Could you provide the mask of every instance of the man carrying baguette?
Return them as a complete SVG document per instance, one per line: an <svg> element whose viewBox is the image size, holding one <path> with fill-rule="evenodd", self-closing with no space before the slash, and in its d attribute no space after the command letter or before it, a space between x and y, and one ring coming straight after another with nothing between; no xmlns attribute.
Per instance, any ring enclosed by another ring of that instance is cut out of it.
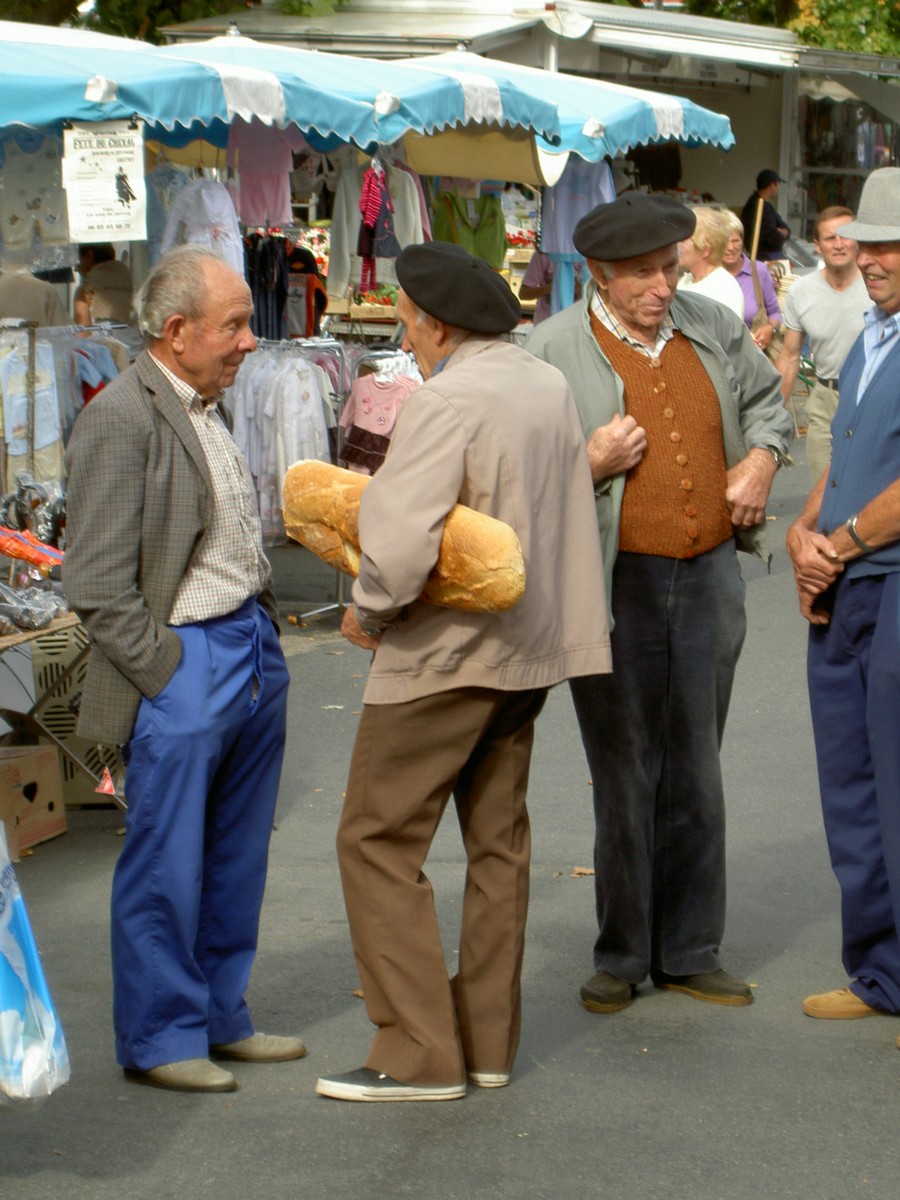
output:
<svg viewBox="0 0 900 1200"><path fill-rule="evenodd" d="M464 1097L467 1084L498 1088L508 1083L520 1035L520 981L529 884L530 838L525 798L534 727L549 687L571 677L610 670L601 551L581 428L569 388L560 372L533 359L507 339L520 317L519 305L503 278L458 246L436 242L407 247L397 259L398 315L426 383L404 403L385 463L362 494L359 517L361 564L341 630L352 643L374 651L336 844L350 929L374 1040L362 1069L318 1079L319 1094L354 1101L448 1100ZM419 600L438 555L445 519L457 503L510 524L522 545L526 576L524 596L507 611L460 611ZM468 859L457 974L449 980L424 859L452 794Z"/></svg>
<svg viewBox="0 0 900 1200"><path fill-rule="evenodd" d="M526 347L567 374L581 415L595 491L614 627L612 675L572 680L572 694L594 786L596 903L599 932L594 948L594 975L580 988L583 1005L593 1013L613 1013L628 1006L648 974L654 985L718 1005L749 1005L750 986L722 969L719 956L725 916L724 800L719 755L734 674L745 632L744 589L734 546L761 553L766 503L773 478L786 453L792 422L782 404L779 375L756 347L740 317L708 298L677 291L678 242L690 236L696 220L691 210L668 198L631 192L588 213L574 229L574 247L586 257L591 279L583 300L540 325Z"/></svg>

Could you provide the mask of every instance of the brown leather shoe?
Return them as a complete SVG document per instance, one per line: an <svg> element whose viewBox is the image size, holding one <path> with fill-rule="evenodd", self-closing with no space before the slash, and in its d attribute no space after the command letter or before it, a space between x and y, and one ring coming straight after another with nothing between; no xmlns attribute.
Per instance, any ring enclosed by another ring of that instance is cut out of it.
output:
<svg viewBox="0 0 900 1200"><path fill-rule="evenodd" d="M308 1051L301 1038L272 1035L257 1032L246 1038L230 1043L209 1046L211 1056L220 1059L257 1063L275 1063L295 1060L304 1057Z"/></svg>
<svg viewBox="0 0 900 1200"><path fill-rule="evenodd" d="M824 1019L857 1019L880 1015L880 1010L869 1006L847 987L820 994L809 996L802 1003L802 1011L810 1017Z"/></svg>
<svg viewBox="0 0 900 1200"><path fill-rule="evenodd" d="M721 968L715 971L683 976L673 976L654 971L651 976L654 986L660 989L678 991L705 1002L728 1006L743 1006L751 1004L753 1000L752 991L746 982L729 974Z"/></svg>
<svg viewBox="0 0 900 1200"><path fill-rule="evenodd" d="M124 1069L125 1076L131 1081L163 1089L188 1092L234 1092L237 1086L234 1076L229 1072L215 1065L207 1059L197 1058L157 1066L148 1070Z"/></svg>
<svg viewBox="0 0 900 1200"><path fill-rule="evenodd" d="M636 987L607 972L600 972L590 979L580 988L580 997L583 1005L588 1011L596 1013L612 1013L623 1009L630 1005L636 992Z"/></svg>

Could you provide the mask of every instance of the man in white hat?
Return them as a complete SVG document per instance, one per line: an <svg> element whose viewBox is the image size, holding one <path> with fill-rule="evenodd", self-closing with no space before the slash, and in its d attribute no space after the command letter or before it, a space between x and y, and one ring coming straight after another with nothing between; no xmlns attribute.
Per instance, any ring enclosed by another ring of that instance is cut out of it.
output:
<svg viewBox="0 0 900 1200"><path fill-rule="evenodd" d="M866 315L864 328L849 354L840 375L840 400L833 424L832 460L787 536L802 612L809 622L808 678L825 827L833 868L842 892L843 960L850 985L805 999L803 1012L816 1018L845 1019L900 1012L900 744L896 731L900 704L900 323L900 168L882 168L866 179L856 220L842 227L843 234L859 242L858 264L874 307Z"/></svg>

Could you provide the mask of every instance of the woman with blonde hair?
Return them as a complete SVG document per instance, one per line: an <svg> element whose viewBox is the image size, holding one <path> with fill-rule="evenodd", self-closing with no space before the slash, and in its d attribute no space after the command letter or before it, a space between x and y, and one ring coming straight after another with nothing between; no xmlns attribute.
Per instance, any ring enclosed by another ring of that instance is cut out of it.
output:
<svg viewBox="0 0 900 1200"><path fill-rule="evenodd" d="M731 210L722 210L723 221L728 231L728 239L722 266L736 279L744 298L744 321L750 329L758 346L765 351L781 323L782 317L773 280L765 264L758 261L752 262L743 247L743 224ZM762 296L762 307L757 297Z"/></svg>
<svg viewBox="0 0 900 1200"><path fill-rule="evenodd" d="M740 318L744 318L744 296L736 281L722 266L723 258L728 241L728 232L725 226L722 213L709 207L699 206L693 209L696 217L696 227L691 237L679 243L679 262L684 271L677 287L705 295L730 308Z"/></svg>

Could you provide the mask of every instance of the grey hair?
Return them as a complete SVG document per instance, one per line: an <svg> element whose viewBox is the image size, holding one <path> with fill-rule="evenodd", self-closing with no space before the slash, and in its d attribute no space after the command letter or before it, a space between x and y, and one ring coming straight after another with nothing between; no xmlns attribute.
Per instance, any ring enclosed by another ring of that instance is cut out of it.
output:
<svg viewBox="0 0 900 1200"><path fill-rule="evenodd" d="M733 233L739 233L743 239L744 231L743 224L739 217L730 209L723 209L718 211L720 212L723 224L727 230L729 235Z"/></svg>
<svg viewBox="0 0 900 1200"><path fill-rule="evenodd" d="M195 321L202 315L206 304L208 291L203 264L210 261L223 264L224 260L214 250L203 246L190 244L177 247L166 253L148 274L135 299L135 306L141 331L147 339L157 340L161 338L166 321L176 314Z"/></svg>

